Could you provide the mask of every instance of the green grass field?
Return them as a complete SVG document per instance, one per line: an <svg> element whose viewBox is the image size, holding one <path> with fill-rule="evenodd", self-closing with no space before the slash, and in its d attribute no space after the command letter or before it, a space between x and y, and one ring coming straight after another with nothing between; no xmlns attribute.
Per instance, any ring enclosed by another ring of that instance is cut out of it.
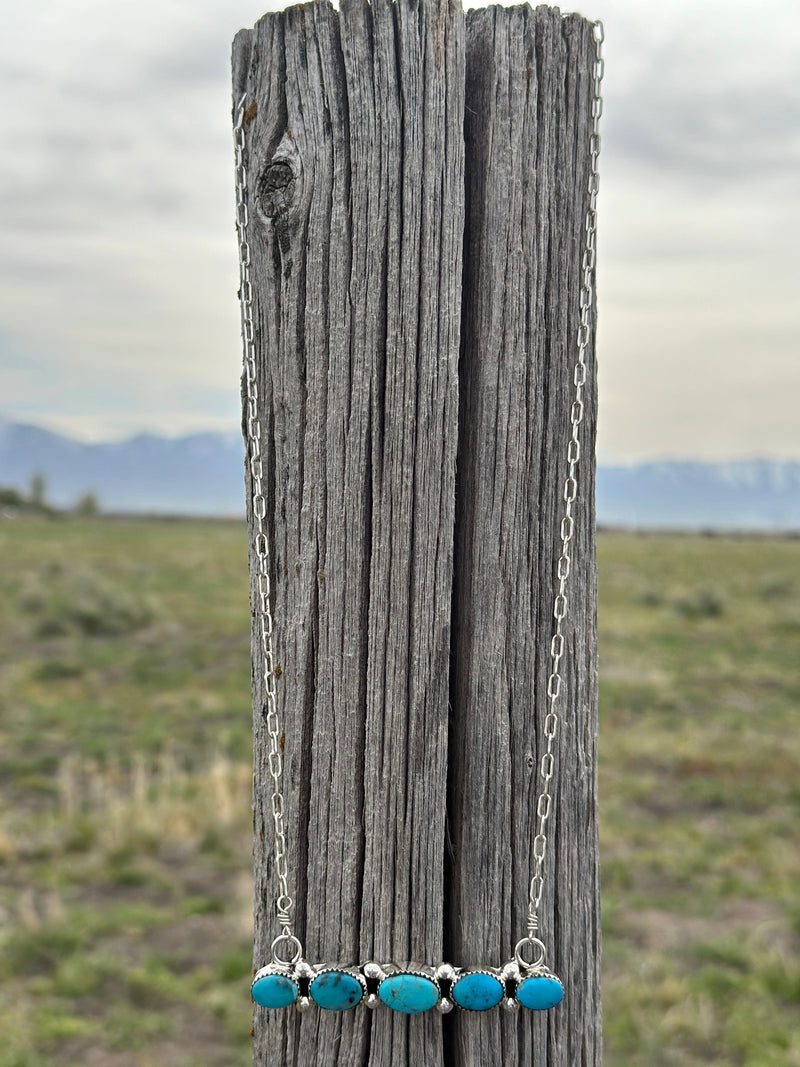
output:
<svg viewBox="0 0 800 1067"><path fill-rule="evenodd" d="M249 1063L250 883L250 743L248 616L245 531L235 524L24 519L0 524L0 1067L243 1067ZM800 540L602 535L599 540L601 673L601 820L605 942L604 1015L607 1066L800 1065L800 731Z"/></svg>

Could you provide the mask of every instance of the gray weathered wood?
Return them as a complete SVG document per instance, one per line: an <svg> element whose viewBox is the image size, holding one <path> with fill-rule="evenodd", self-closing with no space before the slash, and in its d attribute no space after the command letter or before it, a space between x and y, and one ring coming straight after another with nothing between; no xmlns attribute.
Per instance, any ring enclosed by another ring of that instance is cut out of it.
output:
<svg viewBox="0 0 800 1067"><path fill-rule="evenodd" d="M542 750L556 566L579 315L580 265L586 212L594 48L591 23L551 7L478 9L467 14L466 117L466 221L457 499L449 814L454 853L448 907L448 956L467 965L495 959L525 933L539 764ZM452 1021L453 1063L478 1067L487 1048L493 1064L580 1067L599 1065L599 901L596 810L596 668L594 504L595 373L593 346L587 355L589 369L566 636L565 684L561 696L555 786L541 925L543 939L552 948L548 962L565 981L565 1002L551 1013L458 1015Z"/></svg>
<svg viewBox="0 0 800 1067"><path fill-rule="evenodd" d="M286 806L291 866L298 899L297 928L314 960L437 959L442 957L448 679L457 431L457 377L463 212L463 13L445 0L348 1L338 13L327 3L309 4L266 16L234 43L234 96L246 92L257 108L247 130L253 225L259 342L264 361L261 387L274 552L279 705L286 725ZM350 1013L256 1014L255 1059L277 1064L414 1064L442 1062L439 1017L412 1018L361 1010ZM262 689L255 673L256 844L256 958L264 960L275 928Z"/></svg>
<svg viewBox="0 0 800 1067"><path fill-rule="evenodd" d="M466 76L464 15L451 0L343 0L339 13L322 1L267 15L234 41L234 98L248 94L247 140L263 438L273 569L279 705L285 726L285 789L290 872L298 903L297 926L310 960L502 962L524 930L535 760L543 716L557 524L555 510L563 478L588 154L590 24L545 8L488 9L467 15ZM567 983L568 1001L547 1017L480 1015L402 1017L388 1011L255 1013L255 1062L279 1065L468 1065L533 1063L574 1067L599 1064L595 788L595 672L592 453L595 411L587 407L569 641L568 726L561 732L556 817L543 928ZM258 663L254 671L256 962L266 961L275 925L263 696Z"/></svg>

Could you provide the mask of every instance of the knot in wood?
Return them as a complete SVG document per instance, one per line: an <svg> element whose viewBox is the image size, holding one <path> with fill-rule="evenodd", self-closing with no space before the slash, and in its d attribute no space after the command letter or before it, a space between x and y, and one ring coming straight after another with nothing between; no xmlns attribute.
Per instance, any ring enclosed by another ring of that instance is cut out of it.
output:
<svg viewBox="0 0 800 1067"><path fill-rule="evenodd" d="M286 212L291 206L294 200L295 182L295 174L292 167L287 161L280 160L270 163L260 177L257 195L260 208L265 217L274 218Z"/></svg>

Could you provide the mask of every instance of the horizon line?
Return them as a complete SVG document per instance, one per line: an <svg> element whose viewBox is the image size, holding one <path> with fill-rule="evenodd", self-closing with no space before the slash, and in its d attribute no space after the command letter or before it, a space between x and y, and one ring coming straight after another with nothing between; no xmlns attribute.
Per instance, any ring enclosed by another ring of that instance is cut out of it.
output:
<svg viewBox="0 0 800 1067"><path fill-rule="evenodd" d="M83 446L94 447L125 444L141 438L147 438L175 442L199 436L235 437L243 440L238 420L215 420L191 430L185 430L175 433L144 428L127 432L120 436L88 437L69 432L55 424L53 420L33 418L21 421L0 413L0 433L7 427L20 427L41 430ZM754 463L800 464L800 452L796 455L751 452L733 454L725 456L684 456L666 453L644 455L634 458L618 457L596 458L596 467L609 468L629 468L661 464L676 465L698 464L707 466Z"/></svg>

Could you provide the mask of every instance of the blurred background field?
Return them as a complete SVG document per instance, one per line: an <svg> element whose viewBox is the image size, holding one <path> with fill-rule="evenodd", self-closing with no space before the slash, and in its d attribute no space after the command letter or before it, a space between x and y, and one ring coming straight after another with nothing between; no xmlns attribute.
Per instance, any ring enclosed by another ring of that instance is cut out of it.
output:
<svg viewBox="0 0 800 1067"><path fill-rule="evenodd" d="M0 526L0 1067L233 1067L248 1064L251 882L249 656L245 529L241 523L49 518L22 514ZM601 821L604 906L604 1019L608 1067L717 1064L800 1065L800 740L796 715L800 699L800 539L638 535L606 532L599 537L601 690Z"/></svg>

